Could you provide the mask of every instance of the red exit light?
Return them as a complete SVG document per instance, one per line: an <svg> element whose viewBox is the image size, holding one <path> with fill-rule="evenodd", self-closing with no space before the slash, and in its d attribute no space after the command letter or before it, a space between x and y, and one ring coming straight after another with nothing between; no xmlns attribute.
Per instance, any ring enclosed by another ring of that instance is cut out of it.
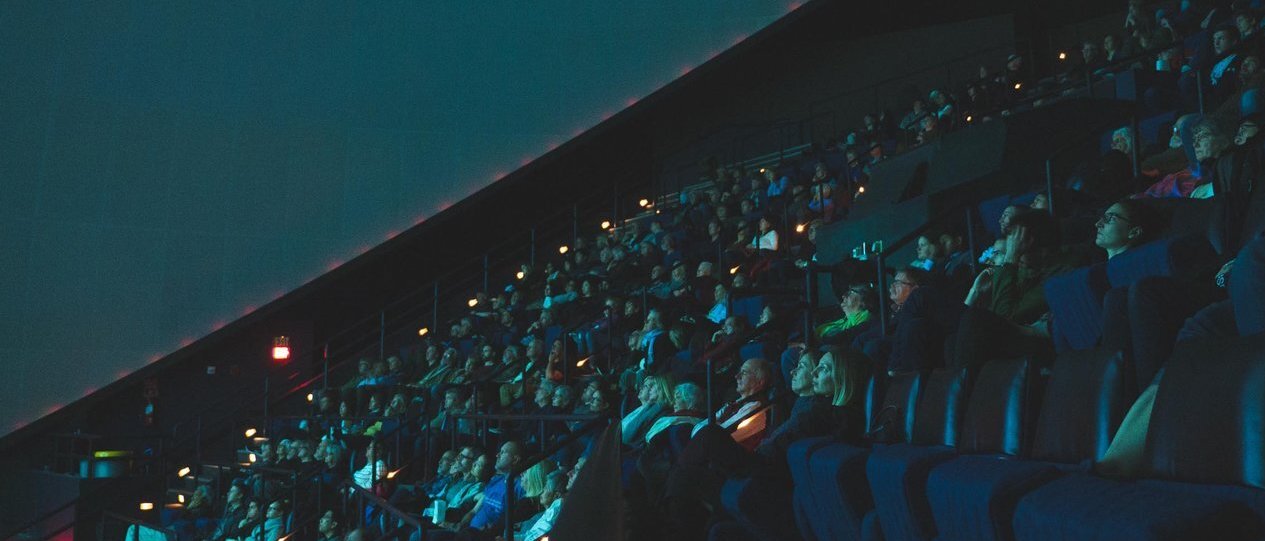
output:
<svg viewBox="0 0 1265 541"><path fill-rule="evenodd" d="M274 341L272 351L272 358L277 361L284 361L290 359L290 353L289 340L287 336L279 336L274 338Z"/></svg>

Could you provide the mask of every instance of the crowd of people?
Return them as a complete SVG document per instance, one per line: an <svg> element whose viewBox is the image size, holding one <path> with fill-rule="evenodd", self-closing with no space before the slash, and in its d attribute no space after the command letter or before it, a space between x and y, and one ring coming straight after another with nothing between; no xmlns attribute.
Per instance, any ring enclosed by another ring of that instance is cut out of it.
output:
<svg viewBox="0 0 1265 541"><path fill-rule="evenodd" d="M1018 54L960 90L934 89L900 118L883 112L864 116L863 127L791 160L753 170L715 165L704 183L673 201L651 201L643 215L593 236L576 238L567 251L537 267L526 265L503 290L482 292L446 332L437 332L385 359L362 358L345 384L315 392L301 416L273 418L249 463L218 497L205 485L168 522L185 539L204 541L278 541L297 532L324 541L362 539L499 539L507 513L520 540L546 537L607 418L619 425L627 528L638 538L703 539L710 524L726 520L718 496L726 480L761 477L788 491L791 480L785 452L791 441L816 435L860 442L865 438L864 382L904 372L956 367L1021 356L1052 360L1064 322L1046 299L1047 280L1080 268L1099 276L1109 261L1170 233L1167 210L1175 199L1214 199L1213 248L1188 282L1155 275L1121 288L1098 281L1091 290L1102 307L1099 343L1120 349L1133 360L1139 390L1153 381L1176 342L1199 336L1255 334L1265 325L1258 303L1234 299L1259 299L1265 250L1255 181L1263 169L1258 98L1260 19L1249 5L1204 10L1197 1L1151 11L1131 0L1122 33L1084 42L1076 64L1035 82ZM1033 194L1000 214L995 241L972 254L963 238L987 234L947 223L918 239L916 258L890 276L876 277L867 262L851 260L833 267L838 304L810 314L817 325L805 328L802 273L823 270L814 247L824 225L844 219L863 199L873 168L890 155L1021 104L1026 97L1089 70L1106 77L1122 69L1147 72L1146 106L1175 115L1169 140L1150 145L1126 128L1115 132L1109 152L1096 156L1052 192ZM537 421L489 422L463 414L546 414ZM397 514L399 510L425 525L421 531ZM1135 145L1141 159L1136 176L1130 162ZM742 299L757 299L754 309L738 308ZM503 507L510 490L516 506Z"/></svg>

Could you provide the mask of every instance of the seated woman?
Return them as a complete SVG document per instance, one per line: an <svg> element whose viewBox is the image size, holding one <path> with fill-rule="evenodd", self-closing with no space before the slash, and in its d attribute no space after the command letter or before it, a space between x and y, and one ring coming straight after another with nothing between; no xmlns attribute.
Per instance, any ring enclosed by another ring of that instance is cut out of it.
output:
<svg viewBox="0 0 1265 541"><path fill-rule="evenodd" d="M792 377L792 387L799 396L789 419L768 435L753 452L733 441L728 432L713 425L704 428L693 438L668 476L665 491L667 512L677 533L688 535L698 532L707 514L701 504L706 501L713 509L720 508L720 490L727 478L758 477L789 490L790 475L786 463L786 448L793 442L803 438L839 433L845 441L858 441L864 428L863 395L868 362L860 353L832 348L814 363L814 354L810 351L803 356Z"/></svg>
<svg viewBox="0 0 1265 541"><path fill-rule="evenodd" d="M666 412L671 405L673 386L669 379L665 376L650 376L643 380L638 396L642 404L624 416L621 422L621 435L624 445L634 445L641 441L646 433L657 419Z"/></svg>
<svg viewBox="0 0 1265 541"><path fill-rule="evenodd" d="M975 366L994 359L1019 357L1029 355L1048 357L1054 353L1048 329L1048 311L1043 284L1048 277L1070 271L1087 263L1086 255L1078 250L1059 248L1057 225L1049 215L1039 211L1027 210L1018 212L1011 221L1000 266L987 270L992 281L984 280L991 296L987 304L977 303L967 308L960 317L952 361L956 367Z"/></svg>

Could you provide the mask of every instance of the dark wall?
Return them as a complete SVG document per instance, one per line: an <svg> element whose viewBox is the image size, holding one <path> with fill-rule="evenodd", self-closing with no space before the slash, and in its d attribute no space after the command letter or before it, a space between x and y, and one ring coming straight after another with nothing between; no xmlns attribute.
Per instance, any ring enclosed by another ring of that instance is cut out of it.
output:
<svg viewBox="0 0 1265 541"><path fill-rule="evenodd" d="M241 317L446 208L674 79L682 63L698 63L788 12L784 2L767 0L695 2L413 3L282 2L253 3L3 3L0 14L0 179L0 351L7 373L0 390L0 435L40 417Z"/></svg>

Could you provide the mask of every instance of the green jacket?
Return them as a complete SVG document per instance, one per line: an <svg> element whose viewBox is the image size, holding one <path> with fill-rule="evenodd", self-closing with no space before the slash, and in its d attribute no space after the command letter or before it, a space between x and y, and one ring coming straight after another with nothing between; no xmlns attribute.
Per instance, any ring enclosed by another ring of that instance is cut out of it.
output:
<svg viewBox="0 0 1265 541"><path fill-rule="evenodd" d="M1053 251L1041 258L1041 264L1038 268L1024 267L1010 263L1002 265L993 274L992 299L990 310L1014 323L1025 325L1035 321L1049 310L1044 294L1043 283L1048 277L1070 271L1087 263L1083 253L1067 250Z"/></svg>

